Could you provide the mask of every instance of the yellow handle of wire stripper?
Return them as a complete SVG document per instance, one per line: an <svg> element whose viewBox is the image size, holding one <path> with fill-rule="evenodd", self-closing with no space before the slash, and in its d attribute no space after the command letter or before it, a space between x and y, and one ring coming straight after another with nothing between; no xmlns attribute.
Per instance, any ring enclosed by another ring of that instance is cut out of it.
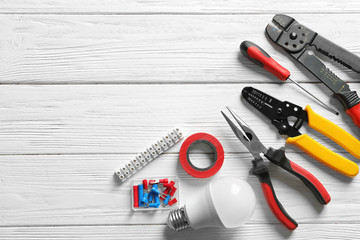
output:
<svg viewBox="0 0 360 240"><path fill-rule="evenodd" d="M349 177L353 177L357 175L359 171L358 165L351 161L341 156L322 145L316 141L306 134L304 134L294 137L289 137L286 142L295 145L314 158L318 160L329 167Z"/></svg>
<svg viewBox="0 0 360 240"><path fill-rule="evenodd" d="M331 139L350 153L355 157L359 159L360 157L360 141L353 136L337 125L321 116L313 111L308 104L305 109L308 115L308 125L315 130L321 133Z"/></svg>

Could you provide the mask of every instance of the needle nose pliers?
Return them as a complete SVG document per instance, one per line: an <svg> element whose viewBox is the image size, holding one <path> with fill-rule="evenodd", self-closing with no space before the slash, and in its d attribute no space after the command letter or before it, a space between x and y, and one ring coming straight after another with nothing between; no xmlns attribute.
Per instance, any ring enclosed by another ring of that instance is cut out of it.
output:
<svg viewBox="0 0 360 240"><path fill-rule="evenodd" d="M284 147L276 150L272 148L266 148L260 141L254 132L243 120L230 109L228 109L240 127L239 127L225 114L221 112L236 136L250 152L253 155L252 166L250 173L257 176L259 180L268 205L273 213L281 223L285 225L290 230L294 230L298 225L295 220L290 217L277 198L270 177L268 167L261 156L263 154L270 161L298 178L311 190L317 199L322 205L326 205L331 199L330 195L318 179L305 169L286 158Z"/></svg>

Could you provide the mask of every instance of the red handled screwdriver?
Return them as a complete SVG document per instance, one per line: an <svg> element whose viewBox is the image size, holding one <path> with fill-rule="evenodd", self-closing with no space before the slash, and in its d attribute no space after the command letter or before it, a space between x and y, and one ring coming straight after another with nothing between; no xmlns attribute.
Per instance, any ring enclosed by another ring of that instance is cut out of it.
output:
<svg viewBox="0 0 360 240"><path fill-rule="evenodd" d="M289 70L288 70L282 66L267 54L264 50L254 43L249 41L243 41L240 46L240 49L243 54L253 62L262 67L274 75L282 81L286 81L288 79L294 83L304 91L308 94L314 98L319 102L327 109L334 114L339 115L339 113L334 109L330 107L323 102L300 85L296 81L291 79Z"/></svg>

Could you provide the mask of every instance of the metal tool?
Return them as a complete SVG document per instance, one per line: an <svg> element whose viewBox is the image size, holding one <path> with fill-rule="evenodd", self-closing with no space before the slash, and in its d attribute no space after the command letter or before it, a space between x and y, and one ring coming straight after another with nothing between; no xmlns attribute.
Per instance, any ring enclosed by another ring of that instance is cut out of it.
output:
<svg viewBox="0 0 360 240"><path fill-rule="evenodd" d="M290 72L273 59L270 55L257 45L255 43L248 41L243 41L240 46L240 49L243 54L253 62L258 65L265 69L274 75L282 81L290 80L304 91L315 99L323 105L326 109L335 114L338 115L340 114L334 109L327 105L307 90L301 86L297 81L290 79Z"/></svg>
<svg viewBox="0 0 360 240"><path fill-rule="evenodd" d="M355 157L360 159L360 142L350 134L335 124L314 112L308 104L304 110L299 106L287 101L283 102L257 89L250 87L245 87L242 91L242 95L245 100L271 120L271 122L278 130L279 134L289 136L286 141L287 142L295 145L322 163L347 176L352 177L356 176L359 171L358 165L325 147L306 134L301 134L299 130L305 122L312 128L326 136L341 146ZM296 119L292 126L289 122L289 118L292 117Z"/></svg>
<svg viewBox="0 0 360 240"><path fill-rule="evenodd" d="M277 219L289 229L294 230L298 225L295 220L289 216L277 198L270 177L268 167L261 156L263 154L270 161L298 178L311 190L319 202L324 205L328 203L331 199L329 194L325 188L316 177L314 177L310 172L286 158L284 147L276 150L272 148L266 148L260 141L252 129L237 115L230 109L228 108L231 114L238 124L238 126L226 115L222 112L221 112L234 133L254 157L252 161L253 166L250 173L256 175L259 180L268 205Z"/></svg>
<svg viewBox="0 0 360 240"><path fill-rule="evenodd" d="M273 18L271 23L267 25L266 32L270 39L278 45L282 47L292 56L304 66L321 81L333 92L333 96L337 98L342 104L346 112L352 119L355 124L360 128L360 99L355 91L351 91L348 85L342 80L328 69L320 59L315 56L313 51L310 47L314 47L319 52L348 68L356 72L360 73L360 58L321 36L298 22L293 18L289 16L280 14L276 14Z"/></svg>

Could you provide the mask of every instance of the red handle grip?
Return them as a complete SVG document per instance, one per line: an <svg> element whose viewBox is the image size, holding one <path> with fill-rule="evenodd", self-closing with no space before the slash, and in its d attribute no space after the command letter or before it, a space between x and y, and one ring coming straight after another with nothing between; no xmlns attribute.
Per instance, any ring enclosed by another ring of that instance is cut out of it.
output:
<svg viewBox="0 0 360 240"><path fill-rule="evenodd" d="M346 111L346 112L352 119L355 124L359 127L360 127L360 104L358 104L356 105L351 108L347 110Z"/></svg>
<svg viewBox="0 0 360 240"><path fill-rule="evenodd" d="M278 220L286 227L290 230L292 230L296 229L298 225L295 220L292 219L287 213L280 202L278 200L274 191L268 172L257 175L260 181L263 192L268 205L271 210Z"/></svg>
<svg viewBox="0 0 360 240"><path fill-rule="evenodd" d="M267 54L264 50L254 43L249 41L245 41L241 43L240 48L241 52L252 61L258 65L262 67L273 74L274 75L279 79L283 81L284 81L289 78L290 74L290 73L287 69L283 67Z"/></svg>
<svg viewBox="0 0 360 240"><path fill-rule="evenodd" d="M321 204L326 205L331 199L330 195L325 188L317 178L305 169L291 161L285 156L285 149L281 148L276 150L270 147L265 155L272 163L273 163L279 166L285 170L292 174L301 180L313 193L317 199Z"/></svg>
<svg viewBox="0 0 360 240"><path fill-rule="evenodd" d="M292 170L297 173L299 178L304 182L304 184L308 186L318 199L320 201L324 204L326 204L330 202L331 198L329 194L325 188L317 178L305 169L293 162L289 160Z"/></svg>

